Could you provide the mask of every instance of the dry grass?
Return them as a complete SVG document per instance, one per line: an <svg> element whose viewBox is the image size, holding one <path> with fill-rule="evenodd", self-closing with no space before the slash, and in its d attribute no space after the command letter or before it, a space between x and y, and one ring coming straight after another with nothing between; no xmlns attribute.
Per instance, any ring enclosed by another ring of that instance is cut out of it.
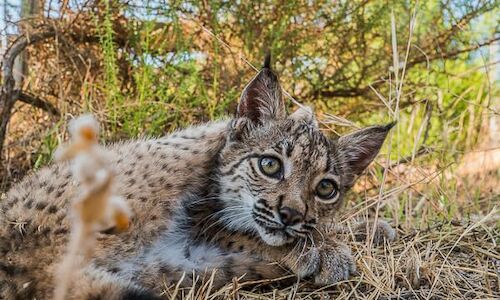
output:
<svg viewBox="0 0 500 300"><path fill-rule="evenodd" d="M305 280L297 281L293 284L285 284L280 280L244 283L235 280L217 291L213 289L210 280L196 283L196 289L181 289L175 286L165 287L165 296L171 298L178 297L184 299L214 299L218 298L241 299L500 299L500 151L499 138L479 144L477 148L467 147L469 153L457 153L454 145L440 145L434 156L421 161L417 155L419 146L422 145L428 120L422 118L421 122L410 125L417 127L418 131L413 140L408 142L413 150L409 160L399 165L401 143L407 143L400 138L406 129L398 125L390 138L391 142L378 161L357 184L355 191L359 198L351 194L347 207L340 218L342 224L349 226L354 219L371 217L388 219L398 230L398 239L391 244L376 246L369 242L363 243L355 242L349 234L339 237L348 240L354 251L359 274L347 281L323 288L315 287ZM37 159L24 154L44 152L45 146L32 142L48 135L44 128L31 126L35 123L46 125L58 123L30 107L19 106L12 123L7 154L13 165L6 168L6 172L0 180L0 191L5 189L17 178ZM411 48L418 46L411 44L412 32L418 24L415 10L409 25L409 39L403 42L405 51L399 54L394 15L390 30L392 34L393 64L388 82L390 93L386 95L372 88L375 95L386 108L387 116L392 120L400 120L404 114L400 110L400 101L414 92L404 90L406 63ZM82 88L93 85L94 78L85 74L81 90L73 95L65 94L72 89L60 87L59 97L75 99L88 92L89 103L104 95L95 95ZM354 123L340 116L324 115L322 125L336 133L335 126L358 127ZM469 112L483 123L487 123L489 116L498 112L476 109L482 102L469 102ZM206 28L202 27L208 38L215 38L231 55L231 47ZM82 103L70 103L76 106L63 107L63 113L80 112L83 107ZM91 107L103 120L111 114L105 107ZM464 124L461 120L459 130L474 130L474 124ZM64 129L53 127L59 140L64 137ZM442 153L456 155L458 160L439 157ZM50 68L58 69L54 61L47 59ZM47 80L41 75L34 85ZM465 93L456 96L458 104L464 97ZM495 101L495 94L489 94L485 98ZM71 80L60 77L61 81L71 84ZM244 57L240 56L251 68L255 69ZM61 120L59 128L66 128ZM491 137L499 133L490 132ZM52 145L48 145L47 156ZM489 135L483 132L482 137Z"/></svg>
<svg viewBox="0 0 500 300"><path fill-rule="evenodd" d="M221 297L231 299L498 299L500 292L499 288L500 256L498 247L500 228L492 225L499 221L499 211L495 209L479 219L465 223L457 222L437 222L424 229L415 228L410 231L399 231L400 237L393 243L375 247L368 243L351 242L356 258L359 275L341 283L319 288L313 286L305 280L299 281L292 285L282 285L279 280L271 281L260 281L241 284L235 281L216 291L211 290L210 280L196 284L197 290L191 289L182 290L175 287L165 288L165 296L181 295L183 299L217 299Z"/></svg>

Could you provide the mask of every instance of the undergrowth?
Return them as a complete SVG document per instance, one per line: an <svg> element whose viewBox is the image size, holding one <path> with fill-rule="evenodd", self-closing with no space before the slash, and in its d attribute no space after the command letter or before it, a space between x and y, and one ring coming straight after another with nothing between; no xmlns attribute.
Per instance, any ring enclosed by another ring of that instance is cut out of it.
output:
<svg viewBox="0 0 500 300"><path fill-rule="evenodd" d="M379 217L389 220L398 230L399 238L394 244L378 247L368 244L352 242L360 275L334 286L316 289L304 281L285 287L276 282L260 282L249 288L234 281L219 291L211 291L208 284L196 294L165 286L165 295L184 294L184 299L212 299L221 295L232 298L273 299L357 298L362 299L482 299L500 297L499 278L500 256L498 245L500 241L499 194L500 170L495 165L500 145L491 144L496 133L486 131L489 120L498 116L499 87L495 77L495 55L482 50L460 54L452 59L432 60L407 68L407 61L420 56L428 59L432 55L422 51L423 37L431 32L433 16L441 1L423 1L408 8L399 2L390 9L378 2L366 9L372 12L366 19L354 14L350 22L376 28L379 32L368 32L365 37L373 42L364 46L370 49L390 49L391 57L386 59L377 74L369 79L369 94L350 97L327 97L314 92L330 81L322 78L318 70L330 67L324 60L330 53L324 43L336 37L329 31L320 39L303 40L303 34L288 17L296 8L292 2L272 18L252 23L243 9L233 13L225 10L229 3L208 0L209 11L202 21L181 17L177 11L189 11L191 7L176 2L165 8L150 8L140 12L133 6L111 4L106 0L103 13L93 18L99 35L100 68L97 75L83 82L79 92L81 107L66 110L67 116L89 111L97 115L104 126L105 142L148 136L158 136L189 125L232 115L245 84L259 67L265 51L269 50L275 59L275 67L285 90L303 104L314 106L326 132L332 135L345 133L362 126L398 121L377 161L356 185L341 219L348 225L353 219ZM37 146L30 158L32 168L37 169L49 163L56 147L67 138L65 118L41 132ZM143 17L143 22L128 22L125 26L133 33L129 42L134 51L126 51L116 45L114 19L117 9L132 18ZM347 63L330 71L333 79L341 72L347 82L356 81L356 74L366 71L356 61L371 58L367 49L365 57L354 57ZM259 29L233 33L220 23L231 18L248 21L247 26ZM471 44L485 35L470 28L460 28L463 38ZM474 23L478 28L490 26L498 8ZM337 13L348 11L349 4L342 4ZM290 111L296 107L287 99ZM343 24L340 18L332 26ZM240 41L233 38L239 33Z"/></svg>

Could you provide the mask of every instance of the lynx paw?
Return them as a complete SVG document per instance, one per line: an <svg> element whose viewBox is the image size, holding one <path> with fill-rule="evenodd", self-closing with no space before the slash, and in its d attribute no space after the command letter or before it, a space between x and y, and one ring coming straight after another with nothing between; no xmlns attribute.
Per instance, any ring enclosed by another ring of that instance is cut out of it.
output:
<svg viewBox="0 0 500 300"><path fill-rule="evenodd" d="M322 286L336 283L348 279L352 275L356 273L356 268L354 260L351 254L351 250L346 244L337 244L337 245L323 249L320 254L320 263L318 272L314 276L314 281L316 285Z"/></svg>
<svg viewBox="0 0 500 300"><path fill-rule="evenodd" d="M396 239L397 235L396 230L392 228L390 224L384 220L377 220L374 237L373 238L373 243L378 245L383 243L385 241L392 242ZM357 241L365 241L369 236L367 233L371 234L374 225L372 221L364 221L356 225L355 230L355 237Z"/></svg>

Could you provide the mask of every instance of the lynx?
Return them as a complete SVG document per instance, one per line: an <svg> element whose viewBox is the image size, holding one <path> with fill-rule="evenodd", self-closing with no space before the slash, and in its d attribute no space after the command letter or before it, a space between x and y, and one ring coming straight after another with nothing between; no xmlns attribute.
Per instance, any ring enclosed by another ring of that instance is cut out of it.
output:
<svg viewBox="0 0 500 300"><path fill-rule="evenodd" d="M322 234L322 224L332 219L341 208L344 196L356 179L377 155L392 125L368 127L338 138L328 138L320 129L312 111L302 107L291 114L287 114L279 82L267 59L262 69L243 90L235 117L188 128L164 137L127 141L105 146L113 155L110 162L116 175L115 185L133 212L129 230L120 234L107 230L99 233L90 262L76 273L67 299L160 299L161 288L167 283L191 286L194 273L203 276L215 270L214 285L219 287L237 277L247 280L278 277L291 272L301 278L308 278L317 285L325 285L348 279L356 270L350 248L330 235ZM0 205L0 299L47 299L53 296L55 270L65 251L71 223L67 205L78 193L79 184L72 177L67 163L55 163L29 176L11 189ZM394 233L387 226L381 233L390 238Z"/></svg>

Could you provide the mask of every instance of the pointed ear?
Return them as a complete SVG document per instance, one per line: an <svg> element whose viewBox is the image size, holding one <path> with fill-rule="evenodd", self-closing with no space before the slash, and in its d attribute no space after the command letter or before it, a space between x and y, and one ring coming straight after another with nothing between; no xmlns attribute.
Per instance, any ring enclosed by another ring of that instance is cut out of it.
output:
<svg viewBox="0 0 500 300"><path fill-rule="evenodd" d="M395 123L382 126L373 126L359 130L347 135L340 137L337 144L337 157L340 169L341 176L345 177L345 183L349 186L353 184L357 176L361 174L373 160L380 150L388 133Z"/></svg>
<svg viewBox="0 0 500 300"><path fill-rule="evenodd" d="M250 81L243 91L241 96L237 111L237 117L245 117L251 120L252 122L261 124L270 119L282 119L286 117L284 102L283 103L281 88L277 77L270 68L270 57L269 54L266 58L263 69Z"/></svg>

